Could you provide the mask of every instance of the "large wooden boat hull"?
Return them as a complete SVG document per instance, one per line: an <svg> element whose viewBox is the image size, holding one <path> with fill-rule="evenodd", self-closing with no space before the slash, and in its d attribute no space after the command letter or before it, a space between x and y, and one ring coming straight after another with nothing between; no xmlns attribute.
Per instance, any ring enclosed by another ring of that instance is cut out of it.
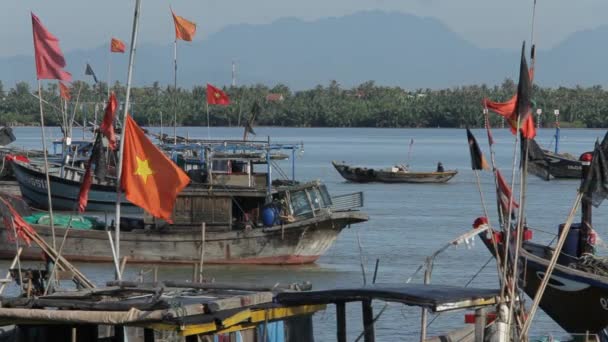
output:
<svg viewBox="0 0 608 342"><path fill-rule="evenodd" d="M332 245L341 231L351 224L367 221L367 215L356 211L331 213L327 215L315 217L293 223L264 228L223 231L207 231L205 237L204 259L206 264L257 264L276 265L313 263ZM128 256L128 263L181 264L190 264L199 262L201 253L201 231L197 229L180 229L168 228L164 230L145 230L141 229L121 232L120 250L122 256ZM85 230L71 229L62 251L62 255L71 261L90 262L112 262L112 255L107 232L102 230ZM15 254L15 245L7 239L6 229L0 227L0 258L13 259ZM22 259L41 260L42 252L36 245L24 248ZM35 230L47 243L52 244L52 233L49 226L34 225ZM65 232L65 228L56 228L56 236L59 242Z"/></svg>
<svg viewBox="0 0 608 342"><path fill-rule="evenodd" d="M581 271L560 264L556 265L539 305L543 311L567 332L573 334L605 334L605 330L608 326L608 278ZM550 247L530 242L524 242L520 258L523 270L520 276L520 281L526 294L532 298L534 298L547 269L553 251ZM484 236L482 240L494 256L495 251L490 238ZM499 245L499 250L502 250L502 245Z"/></svg>
<svg viewBox="0 0 608 342"><path fill-rule="evenodd" d="M341 176L347 180L353 182L364 183L371 182L394 183L444 183L450 180L457 174L457 170L450 170L442 172L405 172L401 171L397 172L393 172L386 170L380 170L362 167L352 167L345 164L332 161L332 164Z"/></svg>

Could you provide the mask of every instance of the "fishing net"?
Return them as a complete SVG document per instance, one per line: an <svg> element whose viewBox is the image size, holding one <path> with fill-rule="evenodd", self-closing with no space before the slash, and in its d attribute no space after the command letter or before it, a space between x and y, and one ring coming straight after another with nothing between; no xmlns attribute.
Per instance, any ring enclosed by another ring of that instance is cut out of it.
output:
<svg viewBox="0 0 608 342"><path fill-rule="evenodd" d="M582 271L602 276L608 276L608 257L603 257L597 256L590 254L585 254L574 262L567 265L571 268Z"/></svg>

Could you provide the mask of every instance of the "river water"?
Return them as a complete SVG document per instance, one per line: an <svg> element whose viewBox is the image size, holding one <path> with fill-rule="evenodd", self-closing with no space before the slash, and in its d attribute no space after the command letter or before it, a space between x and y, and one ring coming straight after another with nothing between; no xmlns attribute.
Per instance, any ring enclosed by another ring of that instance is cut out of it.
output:
<svg viewBox="0 0 608 342"><path fill-rule="evenodd" d="M300 180L323 180L332 194L339 194L363 191L365 198L364 210L370 217L369 221L344 230L334 245L315 265L279 267L241 266L205 266L206 275L219 281L278 282L311 281L316 289L340 286L357 286L363 282L360 263L362 258L370 281L376 259L380 259L377 283L403 283L429 255L448 241L470 229L474 219L483 213L474 173L471 169L465 129L386 129L364 128L299 128L255 127L257 137L264 140L270 135L272 142L303 143L304 151L296 157L296 178ZM578 181L543 181L530 175L527 196L527 223L538 230L533 233L537 241L550 242L558 225L564 221L575 198ZM345 182L331 166L332 159L372 167L383 167L409 163L412 170L434 170L439 160L446 169L458 169L458 175L447 184L358 184ZM478 240L472 247L461 246L450 248L436 259L432 283L464 286L486 263L491 256ZM419 310L392 303L377 322L376 333L378 341L415 341L420 331ZM592 149L596 138L602 138L606 131L594 130L562 129L559 149L576 155ZM496 129L494 133L496 160L506 178L510 181L514 137L505 129ZM239 139L243 128L230 128L180 127L177 134L183 136ZM335 341L335 311L332 305L326 311L315 314L315 333L318 341ZM541 311L534 321L532 335L564 336L564 332ZM18 139L13 145L31 148L40 146L40 127L15 128ZM481 172L481 183L492 221L496 225L494 182L490 172ZM438 317L430 327L430 334L462 325L464 313L448 313ZM492 260L469 285L476 287L489 288L497 286L496 266ZM360 306L347 304L348 340L354 340L362 329ZM111 265L79 264L85 275L100 283L113 277ZM192 279L191 267L161 267L159 274L160 279ZM602 237L606 233L606 207L595 209L595 228ZM545 147L553 148L553 129L540 129L536 140ZM484 130L473 130L488 159L489 155ZM126 279L135 278L141 267L127 267ZM48 137L59 137L58 129L49 128ZM412 138L414 142L408 162L408 148ZM290 175L290 162L286 162L283 169ZM383 303L374 303L376 312L382 308ZM362 243L362 254L359 250L357 235ZM413 281L423 282L420 273Z"/></svg>

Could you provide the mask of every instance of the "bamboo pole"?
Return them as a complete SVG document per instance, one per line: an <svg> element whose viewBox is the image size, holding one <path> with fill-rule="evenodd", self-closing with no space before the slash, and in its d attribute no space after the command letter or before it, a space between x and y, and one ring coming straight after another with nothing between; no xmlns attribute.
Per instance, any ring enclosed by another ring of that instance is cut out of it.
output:
<svg viewBox="0 0 608 342"><path fill-rule="evenodd" d="M201 250L200 254L199 273L199 282L203 283L203 274L204 256L205 252L206 232L206 224L204 221L201 226Z"/></svg>
<svg viewBox="0 0 608 342"><path fill-rule="evenodd" d="M174 125L174 145L178 144L177 143L177 136L176 132L177 122L177 67L177 37L174 41L174 78L173 99L173 103Z"/></svg>
<svg viewBox="0 0 608 342"><path fill-rule="evenodd" d="M505 286L508 286L508 272L510 236L511 234L511 223L512 217L511 213L513 210L513 200L515 180L516 172L517 154L517 150L519 138L519 133L521 121L519 115L517 119L516 129L517 135L516 133L515 138L513 156L512 170L511 187L511 194L508 199L506 225L502 228L505 236L504 250L504 258L505 266L504 264L502 279L503 277L503 285L501 288L501 298L510 293L505 293ZM511 319L510 317L508 323L511 324ZM510 298L513 300L513 297Z"/></svg>
<svg viewBox="0 0 608 342"><path fill-rule="evenodd" d="M206 109L207 123L207 127L208 139L210 139L210 119L209 108L209 104L207 101L206 105Z"/></svg>
<svg viewBox="0 0 608 342"><path fill-rule="evenodd" d="M130 49L128 73L127 79L126 94L120 141L119 158L117 166L117 176L116 191L117 195L115 225L115 243L116 257L120 259L120 221L121 197L122 193L121 184L121 180L124 151L124 144L126 128L126 121L129 106L132 77L133 67L136 50L137 36L141 4L141 0L136 0L134 12L133 25L131 39L131 45ZM117 280L119 276L118 273L116 276Z"/></svg>
<svg viewBox="0 0 608 342"><path fill-rule="evenodd" d="M363 251L361 242L359 234L359 232L357 232L356 237L357 235L357 240L359 249L360 259L360 263L363 279L363 284L366 285L366 271L364 263Z"/></svg>
<svg viewBox="0 0 608 342"><path fill-rule="evenodd" d="M113 258L113 263L115 267L115 274L119 276L117 280L122 280L122 276L118 262L119 259L116 255L115 247L113 240L111 231L108 230L107 232Z"/></svg>
<svg viewBox="0 0 608 342"><path fill-rule="evenodd" d="M51 189L51 185L48 170L49 169L45 130L43 110L42 93L42 87L41 82L42 81L38 80L38 93L40 113L41 131L43 151L44 163L44 170L46 181L47 192L47 196L49 211L50 221L52 236L52 240L53 248L57 247L56 246L54 219L52 204Z"/></svg>
<svg viewBox="0 0 608 342"><path fill-rule="evenodd" d="M546 270L540 285L534 297L534 300L529 312L528 317L525 322L520 335L520 339L526 337L530 328L531 324L550 278L558 259L574 219L575 214L581 202L584 195L582 191L579 191L565 224Z"/></svg>

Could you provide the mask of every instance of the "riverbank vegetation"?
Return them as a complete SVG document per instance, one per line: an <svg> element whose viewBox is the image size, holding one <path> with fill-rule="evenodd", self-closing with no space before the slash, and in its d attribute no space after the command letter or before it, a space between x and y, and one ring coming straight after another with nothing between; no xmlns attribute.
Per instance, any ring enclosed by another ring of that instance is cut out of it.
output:
<svg viewBox="0 0 608 342"><path fill-rule="evenodd" d="M480 127L483 123L481 102L485 96L495 101L505 101L516 93L516 84L511 80L506 80L499 86L474 85L435 90L429 89L408 89L376 85L372 80L347 90L334 81L325 86L320 85L312 89L294 91L281 84L271 87L263 85L228 87L223 89L231 98L230 106L209 106L211 126L228 126L243 125L250 116L250 107L257 100L263 109L255 121L256 126L322 127L461 127L465 126ZM173 125L174 109L174 92L176 96L177 124L185 126L203 126L207 124L205 86L196 86L191 89L178 88L176 93L171 87L161 87L157 82L150 86L133 88L131 113L141 125L155 126L160 124ZM566 88L542 88L535 85L533 97L537 108L542 109L541 124L546 127L552 127L554 122L554 110L559 109L564 127L608 127L608 93L601 86ZM27 83L22 82L9 89L0 83L0 125L30 125L39 123L39 105L36 90ZM96 104L98 122L103 115L100 103L107 95L107 84L91 85L80 80L69 85L71 90L70 113L76 108L75 117L78 122L94 120ZM51 105L44 105L46 125L57 125L61 122L59 110L59 90L56 83L49 83L44 86L43 97ZM121 101L124 97L125 86L116 82L112 87ZM491 114L493 125L500 124L500 117Z"/></svg>

